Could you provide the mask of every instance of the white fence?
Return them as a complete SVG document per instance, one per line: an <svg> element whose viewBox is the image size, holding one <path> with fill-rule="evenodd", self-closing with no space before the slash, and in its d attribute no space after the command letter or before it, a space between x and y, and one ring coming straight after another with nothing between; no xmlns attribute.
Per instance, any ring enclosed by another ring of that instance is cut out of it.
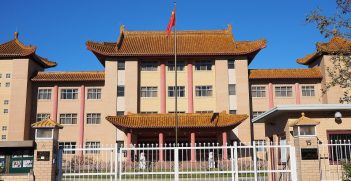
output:
<svg viewBox="0 0 351 181"><path fill-rule="evenodd" d="M65 148L62 157L62 180L138 180L142 181L147 180L230 180L234 181L243 180L277 180L296 181L296 171L295 148L289 145L280 145L266 144L255 142L251 144L243 144L239 145L235 142L233 145L223 146L216 144L205 143L197 144L193 147L187 144L181 144L177 147L173 144L165 144L160 147L156 144L143 145L131 145L130 148L123 148L118 149L116 145L108 147L94 148Z"/></svg>
<svg viewBox="0 0 351 181"><path fill-rule="evenodd" d="M345 178L344 167L343 169L343 164L348 163L350 163L351 157L351 144L350 140L331 140L330 143L326 144L319 144L319 152L320 172L320 176L321 176L320 180L347 180L351 179L351 178Z"/></svg>

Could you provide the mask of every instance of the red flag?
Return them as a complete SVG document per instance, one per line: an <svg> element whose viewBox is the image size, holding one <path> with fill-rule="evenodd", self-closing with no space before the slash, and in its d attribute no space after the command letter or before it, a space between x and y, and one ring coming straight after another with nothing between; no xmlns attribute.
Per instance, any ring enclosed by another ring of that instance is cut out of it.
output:
<svg viewBox="0 0 351 181"><path fill-rule="evenodd" d="M171 17L166 30L167 34L168 35L169 35L173 26L175 26L175 10L173 10L172 13Z"/></svg>

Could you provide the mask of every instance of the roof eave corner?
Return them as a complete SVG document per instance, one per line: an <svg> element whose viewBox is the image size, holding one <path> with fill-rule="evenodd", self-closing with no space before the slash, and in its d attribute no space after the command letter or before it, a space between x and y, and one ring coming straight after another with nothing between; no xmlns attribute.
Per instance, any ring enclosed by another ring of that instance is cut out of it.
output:
<svg viewBox="0 0 351 181"><path fill-rule="evenodd" d="M235 39L233 32L233 28L231 24L228 24L227 27L226 31L225 29L226 33L227 33L231 35L233 43Z"/></svg>
<svg viewBox="0 0 351 181"><path fill-rule="evenodd" d="M125 27L126 26L122 24L120 27L120 34L117 40L116 46L116 50L118 50L124 37L124 34L126 30Z"/></svg>

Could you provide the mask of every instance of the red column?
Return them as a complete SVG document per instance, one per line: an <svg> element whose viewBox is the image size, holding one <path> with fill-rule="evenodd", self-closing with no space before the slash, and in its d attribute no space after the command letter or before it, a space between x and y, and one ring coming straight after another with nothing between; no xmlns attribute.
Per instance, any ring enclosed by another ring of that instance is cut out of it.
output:
<svg viewBox="0 0 351 181"><path fill-rule="evenodd" d="M166 75L165 64L163 63L161 63L160 68L160 113L164 114L165 112L166 114Z"/></svg>
<svg viewBox="0 0 351 181"><path fill-rule="evenodd" d="M269 106L268 104L269 109L270 109L274 107L273 94L273 87L272 83L269 83L268 86L268 92Z"/></svg>
<svg viewBox="0 0 351 181"><path fill-rule="evenodd" d="M132 138L132 136L131 132L128 132L127 135L127 143L126 147L129 148L131 148ZM127 161L131 161L131 150L128 150L127 153Z"/></svg>
<svg viewBox="0 0 351 181"><path fill-rule="evenodd" d="M191 141L191 147L195 147L196 146L195 143L195 132L191 132L190 136L191 138L190 137ZM191 161L195 162L196 160L196 149L192 148L191 151Z"/></svg>
<svg viewBox="0 0 351 181"><path fill-rule="evenodd" d="M79 121L79 146L83 146L84 144L84 122L85 106L85 86L83 85L81 85L80 90L80 104Z"/></svg>
<svg viewBox="0 0 351 181"><path fill-rule="evenodd" d="M300 87L299 83L295 83L295 88L296 100L296 104L300 104L301 102L301 96Z"/></svg>
<svg viewBox="0 0 351 181"><path fill-rule="evenodd" d="M58 105L58 87L56 84L53 88L52 101L53 101L52 112L51 118L53 121L57 121Z"/></svg>
<svg viewBox="0 0 351 181"><path fill-rule="evenodd" d="M162 161L160 162L164 161L164 154L163 156L164 153L162 147L163 149L164 141L164 134L163 133L159 133L159 161Z"/></svg>
<svg viewBox="0 0 351 181"><path fill-rule="evenodd" d="M187 68L187 73L188 89L188 113L192 113L194 112L193 103L193 67L191 63L188 63Z"/></svg>
<svg viewBox="0 0 351 181"><path fill-rule="evenodd" d="M226 147L228 142L227 141L227 132L225 131L223 132L222 133L222 145L224 146L223 149L223 160L227 160L228 156L227 149Z"/></svg>

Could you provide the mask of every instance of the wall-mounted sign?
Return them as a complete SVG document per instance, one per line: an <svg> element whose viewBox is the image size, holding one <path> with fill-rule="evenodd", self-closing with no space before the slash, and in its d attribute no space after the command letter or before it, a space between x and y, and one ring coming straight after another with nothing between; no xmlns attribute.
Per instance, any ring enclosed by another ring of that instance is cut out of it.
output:
<svg viewBox="0 0 351 181"><path fill-rule="evenodd" d="M304 160L318 160L318 152L317 148L301 148L301 159Z"/></svg>
<svg viewBox="0 0 351 181"><path fill-rule="evenodd" d="M50 159L50 151L38 151L37 154L37 161L49 161Z"/></svg>

